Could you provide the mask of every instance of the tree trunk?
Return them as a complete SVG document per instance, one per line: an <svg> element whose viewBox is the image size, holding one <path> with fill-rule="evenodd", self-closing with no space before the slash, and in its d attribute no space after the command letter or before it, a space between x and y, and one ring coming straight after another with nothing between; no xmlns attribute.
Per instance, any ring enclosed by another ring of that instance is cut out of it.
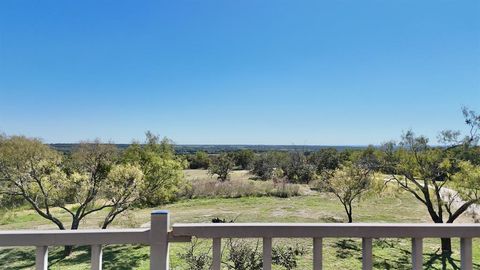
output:
<svg viewBox="0 0 480 270"><path fill-rule="evenodd" d="M66 257L70 255L73 251L73 247L75 246L65 246L64 249L63 255ZM76 230L78 229L80 220L78 220L74 219L72 222L70 230Z"/></svg>
<svg viewBox="0 0 480 270"><path fill-rule="evenodd" d="M348 217L348 223L352 223L353 221L352 207L351 202L344 205L345 207L346 213Z"/></svg>
<svg viewBox="0 0 480 270"><path fill-rule="evenodd" d="M451 242L451 238L441 238L441 242L442 254L447 255L451 254L452 252Z"/></svg>
<svg viewBox="0 0 480 270"><path fill-rule="evenodd" d="M68 257L73 251L73 246L64 246L63 256L66 257Z"/></svg>

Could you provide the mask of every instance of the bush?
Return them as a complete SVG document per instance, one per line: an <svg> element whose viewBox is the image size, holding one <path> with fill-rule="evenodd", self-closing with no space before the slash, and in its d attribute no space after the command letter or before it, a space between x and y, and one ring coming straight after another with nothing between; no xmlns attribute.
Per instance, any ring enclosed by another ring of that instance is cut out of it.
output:
<svg viewBox="0 0 480 270"><path fill-rule="evenodd" d="M227 261L221 261L230 270L261 270L263 267L263 256L259 241L258 240L254 242L247 240L229 239L222 250L222 255L226 250L227 256ZM201 246L199 244L198 239L195 239L185 253L180 253L179 257L183 260L190 270L204 270L209 269L212 262L211 251L211 247ZM298 265L298 257L306 254L306 251L302 248L282 245L283 246L275 246L272 250L272 264L280 266L288 270L295 269ZM209 246L210 242L206 241Z"/></svg>
<svg viewBox="0 0 480 270"><path fill-rule="evenodd" d="M338 168L343 161L340 153L334 148L328 148L326 149L321 149L318 151L311 154L308 158L308 162L316 167L316 171L319 175L327 171L332 171Z"/></svg>
<svg viewBox="0 0 480 270"><path fill-rule="evenodd" d="M297 267L298 256L302 256L306 253L304 249L297 246L296 247L284 246L277 246L272 249L272 263L278 265L282 266L286 269L289 270L293 269Z"/></svg>
<svg viewBox="0 0 480 270"><path fill-rule="evenodd" d="M275 184L275 189L271 190L268 195L276 197L285 198L287 198L295 196L301 196L300 187L298 184L291 184L284 182L283 183L279 183Z"/></svg>
<svg viewBox="0 0 480 270"><path fill-rule="evenodd" d="M229 243L229 258L228 269L239 270L261 270L263 266L263 261L262 254L259 250L259 244L258 240L254 247L245 241L238 240L234 241L230 240Z"/></svg>
<svg viewBox="0 0 480 270"><path fill-rule="evenodd" d="M252 173L258 177L262 180L272 179L276 177L283 177L283 170L280 168L284 167L288 159L287 154L282 152L268 152L260 155L254 160L253 166Z"/></svg>
<svg viewBox="0 0 480 270"><path fill-rule="evenodd" d="M198 243L197 240L193 240L191 244L187 251L185 253L181 253L180 252L179 257L184 260L187 265L189 270L206 270L210 269L210 266L212 262L212 259L209 251L198 247Z"/></svg>
<svg viewBox="0 0 480 270"><path fill-rule="evenodd" d="M209 166L211 161L209 156L206 152L202 151L198 151L193 155L189 155L187 159L188 159L190 169L208 169Z"/></svg>
<svg viewBox="0 0 480 270"><path fill-rule="evenodd" d="M190 185L183 192L182 196L186 198L213 198L217 197L230 198L235 198L252 196L257 197L263 196L288 197L300 195L300 186L296 184L291 184L282 182L264 181L242 180L233 180L224 182L220 182L215 180L195 180L190 182Z"/></svg>
<svg viewBox="0 0 480 270"><path fill-rule="evenodd" d="M297 183L308 183L316 178L316 167L308 163L304 153L295 152L290 154L287 164L285 165L283 169L287 178L290 182Z"/></svg>
<svg viewBox="0 0 480 270"><path fill-rule="evenodd" d="M255 155L253 151L248 149L243 149L245 150L240 150L233 153L235 162L235 165L240 167L243 170L248 170L252 169L254 160L255 159Z"/></svg>

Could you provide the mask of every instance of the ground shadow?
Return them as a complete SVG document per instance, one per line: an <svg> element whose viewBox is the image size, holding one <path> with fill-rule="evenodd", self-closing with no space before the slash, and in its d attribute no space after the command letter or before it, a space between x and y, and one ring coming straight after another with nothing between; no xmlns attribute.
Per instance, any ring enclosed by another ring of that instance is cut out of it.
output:
<svg viewBox="0 0 480 270"><path fill-rule="evenodd" d="M336 242L332 245L336 248L336 257L342 259L344 259L355 256L358 256L358 253L361 252L361 249L354 240L350 239L342 239Z"/></svg>
<svg viewBox="0 0 480 270"><path fill-rule="evenodd" d="M451 257L451 254L442 254L441 252L438 252L434 253L427 254L428 258L429 257L424 264L425 269L440 270L451 270L449 269L456 270L460 270L460 261ZM474 268L477 269L479 268Z"/></svg>
<svg viewBox="0 0 480 270"><path fill-rule="evenodd" d="M16 270L32 268L35 264L35 250L31 248L6 248L0 250L0 261L2 265L9 265L8 269Z"/></svg>
<svg viewBox="0 0 480 270"><path fill-rule="evenodd" d="M386 249L390 251L386 252L378 252L373 254L374 264L374 269L384 269L388 270L392 269L404 270L412 268L411 254L411 250L407 249L401 247L399 239L380 239L374 240L373 244L376 249ZM423 257L424 259L423 269L430 270L461 270L461 261L450 254L442 254L440 250L435 251L437 252L429 253L425 253ZM340 259L345 259L355 257L360 261L362 260L361 255L361 243L358 242L351 239L342 239L335 242L332 246L336 248L336 257ZM474 269L480 269L480 264L474 263Z"/></svg>
<svg viewBox="0 0 480 270"><path fill-rule="evenodd" d="M112 245L104 248L103 255L103 269L115 269L122 270L133 269L139 266L141 262L149 259L148 249L143 249L143 246L137 245L133 246L129 245ZM49 268L56 266L67 269L71 266L75 266L81 264L90 264L91 255L89 246L80 246L74 248L72 255L65 257L63 253L63 247L52 248L49 252ZM31 248L14 248L10 249L0 249L0 259L1 265L8 265L8 269L17 270L34 268L35 263L35 249Z"/></svg>

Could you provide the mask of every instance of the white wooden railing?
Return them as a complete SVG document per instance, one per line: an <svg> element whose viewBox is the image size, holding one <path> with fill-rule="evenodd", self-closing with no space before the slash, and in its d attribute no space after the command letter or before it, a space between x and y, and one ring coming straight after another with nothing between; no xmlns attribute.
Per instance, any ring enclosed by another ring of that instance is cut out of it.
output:
<svg viewBox="0 0 480 270"><path fill-rule="evenodd" d="M48 263L48 246L79 245L90 245L92 250L91 255L91 265L93 270L102 269L102 246L110 244L144 244L150 246L150 269L161 270L169 270L169 242L190 242L192 237L213 239L212 257L213 261L211 270L220 270L221 264L221 244L222 238L263 238L263 270L270 270L272 261L272 238L313 238L313 270L322 270L322 238L338 238L349 237L362 239L362 269L366 270L373 269L372 238L412 238L412 269L417 270L422 269L423 261L423 238L461 238L461 270L473 270L472 255L472 238L480 237L480 224L356 224L276 223L222 223L212 224L208 223L188 224L169 224L169 213L165 211L154 211L151 215L151 229L97 230L55 231L0 231L0 246L36 246L36 269L47 269Z"/></svg>

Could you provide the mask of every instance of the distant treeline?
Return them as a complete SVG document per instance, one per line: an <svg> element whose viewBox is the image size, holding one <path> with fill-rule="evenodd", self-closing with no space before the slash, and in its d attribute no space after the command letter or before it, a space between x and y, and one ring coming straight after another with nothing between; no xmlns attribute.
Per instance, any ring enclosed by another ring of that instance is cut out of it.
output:
<svg viewBox="0 0 480 270"><path fill-rule="evenodd" d="M271 151L304 152L315 152L321 149L333 148L339 151L347 149L354 150L359 150L366 149L368 146L338 146L316 145L174 145L175 152L178 154L193 154L199 151L205 152L209 154L217 154L225 152L232 152L240 150L251 150L258 153ZM78 144L55 143L49 145L59 151L68 153L72 151ZM131 144L114 144L120 149L126 149Z"/></svg>

